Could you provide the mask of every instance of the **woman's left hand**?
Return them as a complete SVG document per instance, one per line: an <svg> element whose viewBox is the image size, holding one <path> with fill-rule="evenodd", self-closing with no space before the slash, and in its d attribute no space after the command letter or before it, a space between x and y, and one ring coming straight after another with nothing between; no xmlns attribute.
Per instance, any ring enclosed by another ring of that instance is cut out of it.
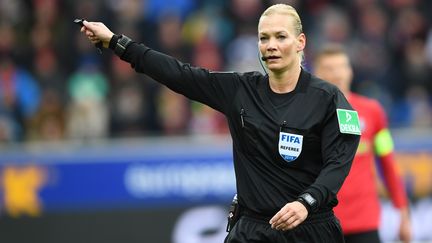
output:
<svg viewBox="0 0 432 243"><path fill-rule="evenodd" d="M292 229L296 227L301 223L307 218L308 214L307 208L301 203L297 201L293 201L295 202L288 203L277 213L273 217L270 221L269 224L270 222L272 228L278 230L283 230L283 231Z"/></svg>

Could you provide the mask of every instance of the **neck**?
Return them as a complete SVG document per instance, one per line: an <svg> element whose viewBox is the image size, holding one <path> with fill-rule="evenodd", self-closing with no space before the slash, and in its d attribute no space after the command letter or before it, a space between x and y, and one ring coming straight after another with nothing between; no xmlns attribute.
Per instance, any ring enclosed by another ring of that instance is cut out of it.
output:
<svg viewBox="0 0 432 243"><path fill-rule="evenodd" d="M351 94L352 93L348 90L349 91L342 91L342 92L347 99L349 99L349 98Z"/></svg>
<svg viewBox="0 0 432 243"><path fill-rule="evenodd" d="M349 86L345 86L341 85L342 86L338 86L338 87L342 93L343 93L346 98L348 98L350 95L351 91Z"/></svg>
<svg viewBox="0 0 432 243"><path fill-rule="evenodd" d="M291 70L279 73L274 72L270 72L269 75L269 84L272 91L276 93L286 93L290 92L294 90L297 84L301 72L301 68L302 67L298 66Z"/></svg>

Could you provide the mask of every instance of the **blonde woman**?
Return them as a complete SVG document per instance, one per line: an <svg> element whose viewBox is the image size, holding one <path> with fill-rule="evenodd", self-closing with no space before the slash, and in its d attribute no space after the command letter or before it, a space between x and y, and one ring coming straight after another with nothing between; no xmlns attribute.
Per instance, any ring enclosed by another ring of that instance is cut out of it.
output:
<svg viewBox="0 0 432 243"><path fill-rule="evenodd" d="M241 73L214 72L201 68L195 67L153 50L143 44L135 43L126 36L113 34L103 23L85 22L82 30L93 44L101 42L105 48L110 48L123 60L130 63L137 72L144 73L173 90L191 99L207 105L223 113L227 119L233 143L233 153L237 187L238 204L231 220L226 242L343 242L343 236L338 221L334 216L332 209L337 203L336 194L348 173L360 138L358 118L341 92L334 86L313 76L301 66L306 39L299 16L293 7L283 4L276 4L264 11L258 23L259 50L268 71L268 76L257 72Z"/></svg>

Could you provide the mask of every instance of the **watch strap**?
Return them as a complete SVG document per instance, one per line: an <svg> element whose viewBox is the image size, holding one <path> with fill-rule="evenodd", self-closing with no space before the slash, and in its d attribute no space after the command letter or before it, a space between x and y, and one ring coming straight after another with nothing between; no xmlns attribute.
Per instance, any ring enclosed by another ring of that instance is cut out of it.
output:
<svg viewBox="0 0 432 243"><path fill-rule="evenodd" d="M122 57L126 49L132 41L130 38L124 35L121 35L119 36L114 48L114 53L120 57Z"/></svg>
<svg viewBox="0 0 432 243"><path fill-rule="evenodd" d="M306 207L309 212L314 212L317 210L318 204L316 199L309 193L302 193L297 199L297 201L301 203Z"/></svg>

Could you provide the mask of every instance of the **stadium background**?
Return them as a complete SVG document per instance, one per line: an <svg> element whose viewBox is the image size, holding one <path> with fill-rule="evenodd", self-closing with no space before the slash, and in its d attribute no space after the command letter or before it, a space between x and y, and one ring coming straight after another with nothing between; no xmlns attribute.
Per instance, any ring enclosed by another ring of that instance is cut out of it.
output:
<svg viewBox="0 0 432 243"><path fill-rule="evenodd" d="M199 1L195 0L122 0L75 1L45 0L0 0L0 242L44 242L155 242L192 243L221 242L225 234L227 207L235 190L230 148L231 143L223 117L215 111L176 95L144 75L138 75L107 50L100 56L72 22L74 18L103 21L117 33L122 33L187 62L214 70L234 70L239 71L262 70L258 61L256 27L259 14L274 1L244 0ZM396 146L398 166L405 179L411 202L414 237L417 242L432 242L432 66L432 2L416 0L355 0L351 1L307 0L303 1L287 1L299 10L308 38L305 67L310 68L309 62L318 46L330 41L342 43L347 46L355 70L354 91L379 100L387 111ZM394 242L398 218L382 190L383 220L380 233L385 242Z"/></svg>

